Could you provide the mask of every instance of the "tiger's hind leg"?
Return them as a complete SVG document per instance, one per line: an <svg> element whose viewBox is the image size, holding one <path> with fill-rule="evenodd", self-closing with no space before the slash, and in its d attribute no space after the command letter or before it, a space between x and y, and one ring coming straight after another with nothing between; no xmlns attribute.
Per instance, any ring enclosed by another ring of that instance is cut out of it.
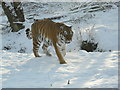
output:
<svg viewBox="0 0 120 90"><path fill-rule="evenodd" d="M47 49L49 47L45 44L43 44L42 48L44 52L47 56L52 56Z"/></svg>
<svg viewBox="0 0 120 90"><path fill-rule="evenodd" d="M45 40L43 44L42 48L44 52L47 56L52 56L50 53L47 48L51 45L50 41L48 39L47 41Z"/></svg>
<svg viewBox="0 0 120 90"><path fill-rule="evenodd" d="M40 44L41 44L40 40L37 38L33 38L33 52L36 58L37 57L41 57L38 52Z"/></svg>

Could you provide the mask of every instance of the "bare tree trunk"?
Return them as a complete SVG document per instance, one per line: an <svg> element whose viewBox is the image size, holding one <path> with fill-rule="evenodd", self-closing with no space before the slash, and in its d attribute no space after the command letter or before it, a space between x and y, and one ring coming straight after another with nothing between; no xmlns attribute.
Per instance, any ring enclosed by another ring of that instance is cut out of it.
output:
<svg viewBox="0 0 120 90"><path fill-rule="evenodd" d="M17 2L9 3L9 6L7 3L3 2L2 3L2 7L4 11L4 13L5 13L7 17L9 22L12 29L12 32L16 32L19 31L19 30L24 28L25 26L21 23L18 22L24 22L25 21L22 7L21 6L21 2Z"/></svg>
<svg viewBox="0 0 120 90"><path fill-rule="evenodd" d="M20 2L13 2L13 6L18 19L19 19L20 22L24 22L25 21L24 16L22 5L22 3Z"/></svg>

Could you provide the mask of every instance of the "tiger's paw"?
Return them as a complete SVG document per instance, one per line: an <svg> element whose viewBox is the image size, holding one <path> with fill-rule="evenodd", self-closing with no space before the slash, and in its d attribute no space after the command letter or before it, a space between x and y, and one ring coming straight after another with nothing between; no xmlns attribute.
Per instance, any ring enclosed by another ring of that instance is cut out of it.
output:
<svg viewBox="0 0 120 90"><path fill-rule="evenodd" d="M68 64L64 61L63 61L61 62L59 63L61 64Z"/></svg>
<svg viewBox="0 0 120 90"><path fill-rule="evenodd" d="M34 57L43 57L39 55L37 56Z"/></svg>
<svg viewBox="0 0 120 90"><path fill-rule="evenodd" d="M45 54L48 56L52 56L53 55L49 53Z"/></svg>

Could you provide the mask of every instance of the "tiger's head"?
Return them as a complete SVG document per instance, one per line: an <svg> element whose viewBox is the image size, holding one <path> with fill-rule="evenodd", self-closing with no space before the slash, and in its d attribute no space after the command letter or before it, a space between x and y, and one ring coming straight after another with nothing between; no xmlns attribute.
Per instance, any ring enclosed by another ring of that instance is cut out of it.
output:
<svg viewBox="0 0 120 90"><path fill-rule="evenodd" d="M60 33L60 38L67 44L71 42L72 40L73 35L72 26L68 26L64 24L61 24L60 27L60 31L59 35Z"/></svg>

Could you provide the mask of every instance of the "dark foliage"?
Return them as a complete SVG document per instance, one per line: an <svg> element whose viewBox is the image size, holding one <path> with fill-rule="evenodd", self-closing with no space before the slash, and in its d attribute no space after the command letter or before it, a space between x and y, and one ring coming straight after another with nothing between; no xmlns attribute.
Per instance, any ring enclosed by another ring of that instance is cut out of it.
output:
<svg viewBox="0 0 120 90"><path fill-rule="evenodd" d="M86 50L88 52L92 52L96 50L98 45L98 43L95 43L91 41L89 41L85 40L87 41L82 41L81 48L82 50Z"/></svg>

